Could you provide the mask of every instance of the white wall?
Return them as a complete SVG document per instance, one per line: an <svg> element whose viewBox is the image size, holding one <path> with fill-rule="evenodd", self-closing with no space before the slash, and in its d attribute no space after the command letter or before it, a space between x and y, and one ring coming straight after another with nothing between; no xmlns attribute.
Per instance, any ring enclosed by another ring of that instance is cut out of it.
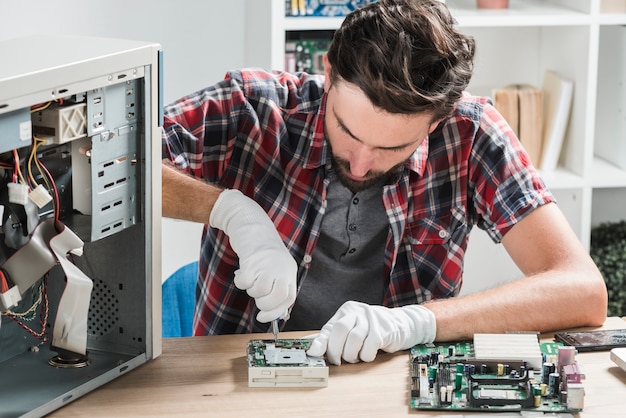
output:
<svg viewBox="0 0 626 418"><path fill-rule="evenodd" d="M164 54L164 102L168 103L186 94L222 79L227 70L242 67L244 63L244 33L242 29L245 0L180 0L176 1L150 0L28 0L17 1L0 0L0 41L34 34L47 33L134 39L161 43ZM166 278L179 267L198 258L201 225L165 219L163 223L163 277Z"/></svg>

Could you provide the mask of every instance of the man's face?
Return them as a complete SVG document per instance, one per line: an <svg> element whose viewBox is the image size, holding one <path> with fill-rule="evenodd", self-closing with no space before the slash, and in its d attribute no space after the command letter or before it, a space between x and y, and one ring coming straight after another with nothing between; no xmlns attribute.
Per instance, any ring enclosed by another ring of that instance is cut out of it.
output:
<svg viewBox="0 0 626 418"><path fill-rule="evenodd" d="M362 91L354 85L341 81L331 85L327 75L325 88L327 92L326 114L324 124L325 135L332 151L334 168L340 181L354 193L370 187L379 180L398 171L432 130L436 127L436 123L431 123L431 114L406 115L389 113L374 107Z"/></svg>

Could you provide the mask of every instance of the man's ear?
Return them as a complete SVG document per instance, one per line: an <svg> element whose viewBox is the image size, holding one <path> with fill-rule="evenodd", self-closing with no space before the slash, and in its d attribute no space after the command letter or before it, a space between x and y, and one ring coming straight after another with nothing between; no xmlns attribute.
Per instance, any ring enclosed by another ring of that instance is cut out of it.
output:
<svg viewBox="0 0 626 418"><path fill-rule="evenodd" d="M443 118L441 118L437 120L432 122L429 128L429 134L433 132L439 125L443 120Z"/></svg>
<svg viewBox="0 0 626 418"><path fill-rule="evenodd" d="M325 79L324 84L324 90L327 94L330 89L331 85L331 65L329 62L328 57L326 52L323 56L324 72Z"/></svg>

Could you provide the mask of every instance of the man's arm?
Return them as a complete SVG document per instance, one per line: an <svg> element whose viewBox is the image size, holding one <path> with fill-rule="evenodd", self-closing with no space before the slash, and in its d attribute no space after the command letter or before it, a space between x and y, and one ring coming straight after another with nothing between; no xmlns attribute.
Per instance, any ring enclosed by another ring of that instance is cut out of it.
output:
<svg viewBox="0 0 626 418"><path fill-rule="evenodd" d="M509 230L502 242L510 256L524 274L525 278L491 289L464 297L429 302L423 305L435 313L436 321L436 340L445 341L471 339L474 333L497 333L516 330L541 331L551 331L579 326L599 326L605 321L607 306L607 290L602 276L556 204L546 204L533 212Z"/></svg>
<svg viewBox="0 0 626 418"><path fill-rule="evenodd" d="M180 171L164 162L162 165L162 213L164 217L185 220L204 224L208 224L211 211L222 189L214 185L192 177Z"/></svg>
<svg viewBox="0 0 626 418"><path fill-rule="evenodd" d="M340 364L342 359L349 362L373 361L377 350L394 351L433 341L472 340L474 333L502 333L508 331L551 331L579 326L599 326L605 321L607 306L607 292L602 276L556 205L549 203L535 210L506 233L503 243L509 254L525 275L523 279L465 297L436 300L419 305L409 305L397 308L385 308L350 301L341 306L335 315L324 326L308 351L310 355L319 356L326 354L331 363Z"/></svg>
<svg viewBox="0 0 626 418"><path fill-rule="evenodd" d="M297 264L286 248L274 225L263 209L255 202L237 190L231 189L223 190L216 186L185 174L168 165L164 162L162 166L162 205L163 216L207 224L224 232L229 238L230 245L239 258L239 268L235 273L234 283L236 287L247 292L249 296L254 298L259 311L256 318L261 322L268 322L278 318L287 318L289 309L296 299Z"/></svg>

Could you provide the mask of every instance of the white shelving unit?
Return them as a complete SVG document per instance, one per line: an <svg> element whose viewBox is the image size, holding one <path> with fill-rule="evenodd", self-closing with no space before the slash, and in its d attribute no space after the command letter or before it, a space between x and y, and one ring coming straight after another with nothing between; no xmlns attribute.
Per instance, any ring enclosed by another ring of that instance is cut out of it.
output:
<svg viewBox="0 0 626 418"><path fill-rule="evenodd" d="M477 47L474 76L467 90L476 95L490 95L493 88L514 83L528 83L540 87L545 70L551 69L574 81L574 100L566 137L557 170L543 173L543 178L556 196L560 206L584 246L589 249L591 227L603 222L626 219L626 13L601 13L603 0L510 0L509 8L502 10L477 9L473 0L446 0L462 31L476 37ZM339 27L343 18L305 17L285 16L285 2L281 0L255 0L246 3L246 40L245 65L283 70L286 34L290 31L333 30ZM466 259L464 293L469 293L493 284L519 278L521 274L510 260L501 246L494 246L484 233L477 232L472 235ZM492 266L487 272L485 265Z"/></svg>

